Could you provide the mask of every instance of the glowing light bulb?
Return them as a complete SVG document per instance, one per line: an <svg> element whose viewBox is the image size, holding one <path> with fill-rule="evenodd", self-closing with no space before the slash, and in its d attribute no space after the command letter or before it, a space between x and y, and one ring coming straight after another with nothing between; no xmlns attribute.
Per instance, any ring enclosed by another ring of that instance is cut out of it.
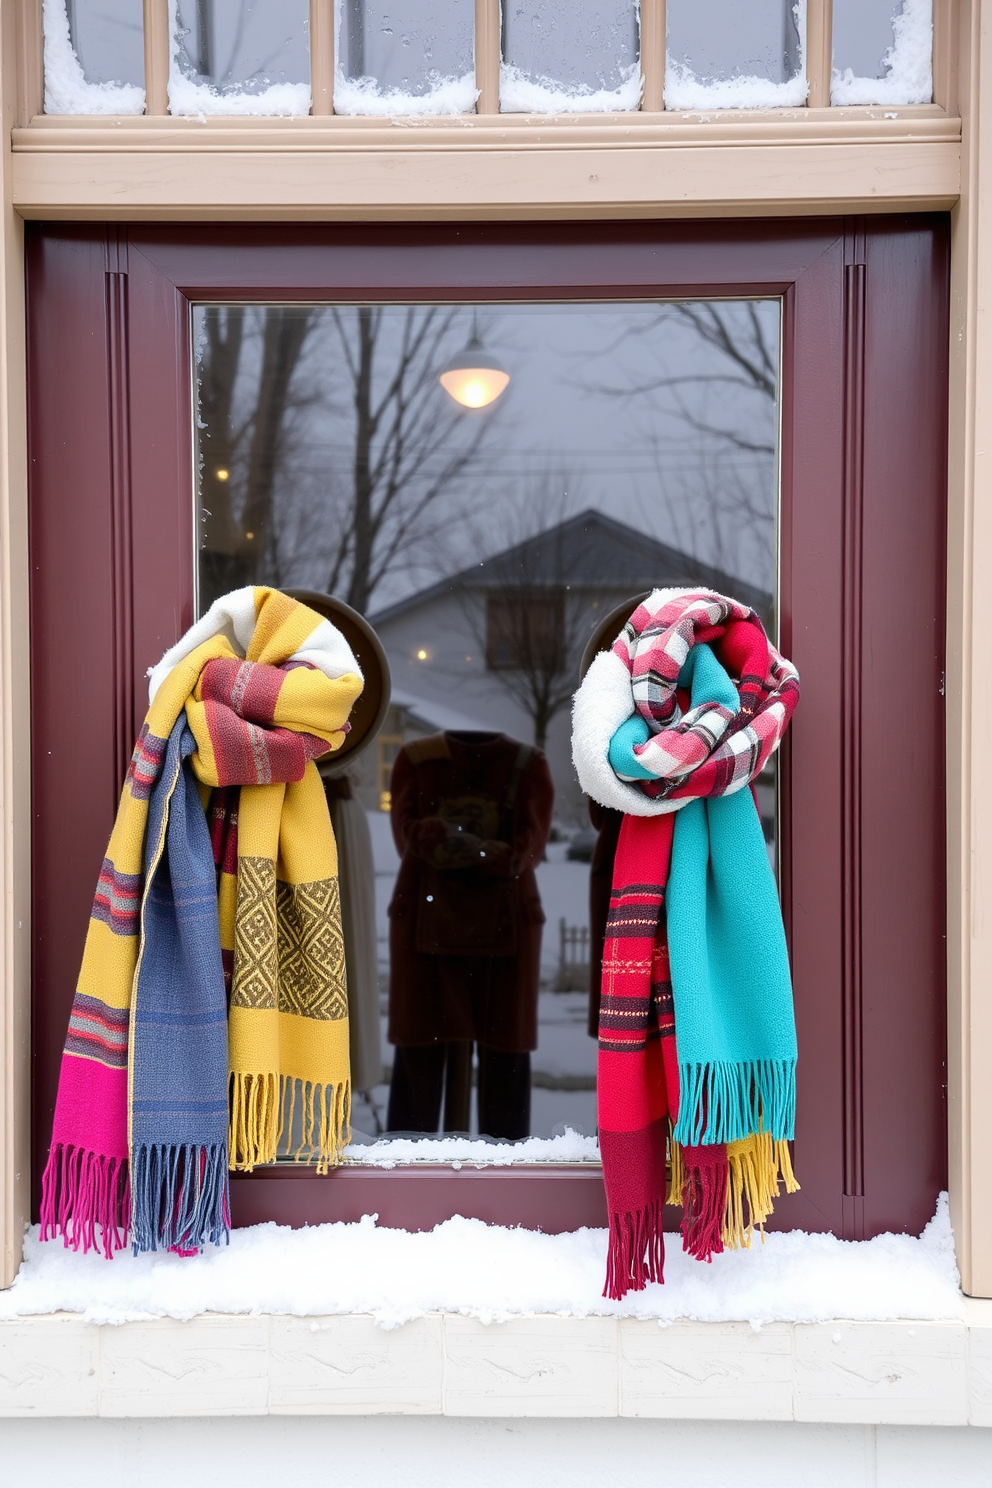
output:
<svg viewBox="0 0 992 1488"><path fill-rule="evenodd" d="M439 375L441 385L454 401L464 407L474 409L485 407L497 400L509 384L510 376L496 360L485 352L477 336L473 336L465 350L453 359Z"/></svg>
<svg viewBox="0 0 992 1488"><path fill-rule="evenodd" d="M416 655L417 659L421 661L426 661L428 658L428 653L426 649L422 648L417 650Z"/></svg>
<svg viewBox="0 0 992 1488"><path fill-rule="evenodd" d="M215 476L218 481L224 482L229 479L229 471L225 468L218 468L215 472Z"/></svg>

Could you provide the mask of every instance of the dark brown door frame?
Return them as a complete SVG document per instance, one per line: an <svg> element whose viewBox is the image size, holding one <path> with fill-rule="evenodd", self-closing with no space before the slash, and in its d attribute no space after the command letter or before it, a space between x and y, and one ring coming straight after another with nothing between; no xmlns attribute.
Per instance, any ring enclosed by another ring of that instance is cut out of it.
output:
<svg viewBox="0 0 992 1488"><path fill-rule="evenodd" d="M47 1152L59 1057L98 866L145 695L144 671L194 618L189 303L196 300L537 299L768 294L783 296L781 641L802 672L803 696L784 755L782 807L783 895L794 968L800 1053L796 1163L804 1191L781 1204L777 1224L860 1237L887 1229L919 1231L946 1181L944 971L943 618L948 262L946 221L936 216L788 222L222 228L31 226L28 251L34 874L34 1154L36 1175ZM599 1173L565 1168L488 1171L267 1170L232 1180L236 1222L349 1219L375 1209L383 1222L423 1228L456 1212L554 1230L605 1222Z"/></svg>

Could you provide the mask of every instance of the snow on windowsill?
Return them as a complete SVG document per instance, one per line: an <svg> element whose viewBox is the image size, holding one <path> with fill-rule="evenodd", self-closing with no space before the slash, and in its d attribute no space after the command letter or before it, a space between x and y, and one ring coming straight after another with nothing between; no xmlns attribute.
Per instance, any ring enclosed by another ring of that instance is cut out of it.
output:
<svg viewBox="0 0 992 1488"><path fill-rule="evenodd" d="M792 108L804 106L808 95L808 83L803 71L785 82L778 83L756 76L739 76L718 80L699 79L688 66L669 55L667 59L664 94L665 108L670 111L725 110L748 110L772 108Z"/></svg>
<svg viewBox="0 0 992 1488"><path fill-rule="evenodd" d="M903 9L893 20L894 42L881 60L886 70L883 78L856 77L850 68L832 73L831 104L836 105L912 105L930 103L932 98L932 0L904 0Z"/></svg>
<svg viewBox="0 0 992 1488"><path fill-rule="evenodd" d="M87 81L79 61L72 47L65 0L44 0L43 11L45 110L47 114L94 115L142 115L145 107L145 93L142 87L125 83L95 83Z"/></svg>
<svg viewBox="0 0 992 1488"><path fill-rule="evenodd" d="M357 79L347 78L340 68L336 68L333 97L334 112L339 115L395 118L427 116L452 116L473 113L478 96L473 72L458 78L443 78L436 74L429 75L430 90L423 94L407 93L395 88L382 90L374 78L364 77Z"/></svg>
<svg viewBox="0 0 992 1488"><path fill-rule="evenodd" d="M624 73L620 86L614 89L602 88L597 90L584 85L566 85L545 76L534 76L504 61L500 69L500 111L504 113L521 113L537 115L556 115L574 113L609 113L635 111L639 106L643 83L639 63L632 64Z"/></svg>
<svg viewBox="0 0 992 1488"><path fill-rule="evenodd" d="M469 1137L450 1136L434 1139L412 1138L389 1138L367 1143L352 1142L344 1151L345 1162L350 1165L391 1169L401 1165L422 1164L449 1165L455 1168L501 1166L542 1163L599 1163L600 1156L597 1138L582 1135L569 1128L565 1132L550 1138L530 1138L516 1142L487 1141Z"/></svg>
<svg viewBox="0 0 992 1488"><path fill-rule="evenodd" d="M295 1230L269 1223L233 1232L230 1244L189 1260L164 1253L136 1257L124 1252L109 1263L97 1254L76 1255L56 1241L40 1242L37 1226L26 1235L25 1259L10 1291L0 1294L0 1320L59 1312L76 1313L86 1322L115 1324L166 1317L186 1320L205 1313L304 1316L368 1314L387 1329L437 1311L495 1322L531 1315L638 1317L665 1324L685 1319L706 1322L783 1322L944 1320L964 1317L946 1198L942 1194L935 1216L920 1237L887 1234L862 1243L798 1232L770 1234L747 1251L724 1253L707 1266L684 1256L676 1236L668 1237L665 1285L652 1285L618 1303L602 1298L607 1231L587 1229L555 1236L455 1217L422 1234L378 1227L374 1217Z"/></svg>

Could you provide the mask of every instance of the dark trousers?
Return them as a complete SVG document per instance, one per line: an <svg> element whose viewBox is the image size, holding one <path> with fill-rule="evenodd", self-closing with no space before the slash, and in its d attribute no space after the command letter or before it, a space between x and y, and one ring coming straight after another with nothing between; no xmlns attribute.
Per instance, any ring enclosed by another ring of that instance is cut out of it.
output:
<svg viewBox="0 0 992 1488"><path fill-rule="evenodd" d="M388 1132L437 1134L444 1100L444 1131L467 1131L469 1123L472 1045L468 1043L441 1043L425 1047L395 1047L387 1120ZM480 1135L509 1140L522 1139L530 1135L530 1053L505 1053L478 1045L478 1110Z"/></svg>

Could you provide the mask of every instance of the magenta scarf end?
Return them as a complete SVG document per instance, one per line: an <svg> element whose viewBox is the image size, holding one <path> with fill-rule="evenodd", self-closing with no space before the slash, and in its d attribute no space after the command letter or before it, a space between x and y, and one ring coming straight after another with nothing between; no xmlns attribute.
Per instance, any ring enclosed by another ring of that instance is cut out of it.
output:
<svg viewBox="0 0 992 1488"><path fill-rule="evenodd" d="M41 1238L46 1241L61 1235L65 1246L75 1251L101 1251L108 1260L127 1244L130 1216L130 1193L127 1158L112 1158L71 1145L59 1143L52 1146L43 1177L40 1220Z"/></svg>

